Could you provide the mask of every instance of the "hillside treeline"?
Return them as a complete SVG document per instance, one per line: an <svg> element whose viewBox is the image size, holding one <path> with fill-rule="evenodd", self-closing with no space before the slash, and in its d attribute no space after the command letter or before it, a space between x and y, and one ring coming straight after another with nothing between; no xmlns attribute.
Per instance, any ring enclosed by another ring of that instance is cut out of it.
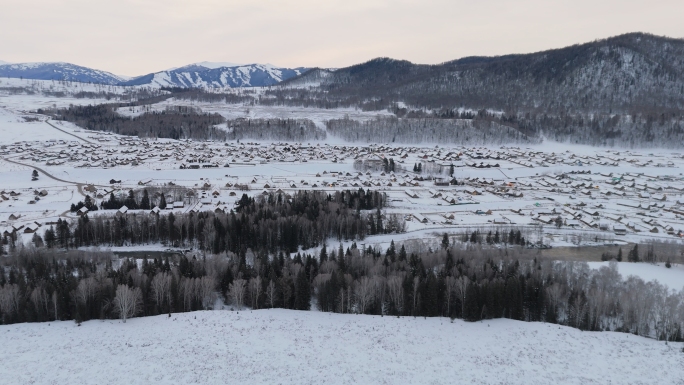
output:
<svg viewBox="0 0 684 385"><path fill-rule="evenodd" d="M115 111L122 105L114 104L101 104L103 105L73 106L65 109L46 111L56 119L68 121L86 129L110 132L118 134L155 138L210 140L225 140L225 132L216 126L226 121L220 114L209 114L199 113L191 109L182 109L178 110L170 109L159 112L146 112L138 116L130 117L120 115Z"/></svg>
<svg viewBox="0 0 684 385"><path fill-rule="evenodd" d="M640 33L633 33L573 46L529 54L492 57L471 57L435 65L419 65L405 61L381 58L333 71L315 69L265 92L270 99L264 103L312 105L330 108L340 106L379 110L387 109L395 111L399 117L453 117L453 112L459 110L492 110L502 112L494 120L532 137L595 145L643 147L677 147L684 142L682 130L684 99L684 40L666 38ZM398 102L409 107L402 112L393 107Z"/></svg>
<svg viewBox="0 0 684 385"><path fill-rule="evenodd" d="M114 92L111 86L96 86L97 91L89 91L79 90L78 85L82 83L67 81L57 81L53 80L50 84L38 81L29 81L27 85L23 86L0 86L0 92L12 95L39 95L62 98L67 97L72 97L80 99L98 99L113 100L122 102L136 103L145 99L148 103L158 101L164 98L169 98L168 93L160 90L149 88L135 88L127 89L120 93Z"/></svg>
<svg viewBox="0 0 684 385"><path fill-rule="evenodd" d="M470 57L434 65L413 64L407 61L379 58L335 71L313 70L282 83L283 88L302 87L308 84L318 84L312 89L328 93L328 98L341 100L356 95L360 100L384 99L387 104L400 101L413 106L430 109L466 107L475 110L486 109L557 114L564 113L628 113L654 110L658 113L681 109L684 105L684 40L667 38L641 33L632 33L567 47L528 54L491 57Z"/></svg>
<svg viewBox="0 0 684 385"><path fill-rule="evenodd" d="M355 242L350 247L322 248L316 255L298 254L287 256L282 253L225 253L204 257L182 256L173 262L167 258L143 259L140 264L131 259L119 260L96 253L72 252L65 254L46 249L23 249L4 260L4 274L0 274L0 318L4 323L74 319L78 321L119 317L149 315L213 308L218 297L238 311L246 306L254 309L279 307L309 311L313 303L320 311L394 316L447 317L475 321L498 318L508 318L522 321L554 323L592 331L619 331L671 341L681 341L684 318L684 291L674 292L656 282L646 283L634 275L624 280L617 271L616 262L594 271L585 263L531 259L528 249L517 248L497 249L471 245L450 245L447 237L442 249L410 254L403 246L397 249L393 242L386 251L370 248L359 248ZM120 305L123 298L136 305L131 312Z"/></svg>
<svg viewBox="0 0 684 385"><path fill-rule="evenodd" d="M480 119L440 119L432 118L410 119L401 119L393 117L379 117L364 122L348 119L333 119L326 122L327 131L329 135L341 138L348 142L401 143L445 143L470 145L528 143L533 143L537 142L536 138L531 138L512 127L503 125L495 121Z"/></svg>
<svg viewBox="0 0 684 385"><path fill-rule="evenodd" d="M326 132L318 128L310 119L235 119L233 120L228 120L226 124L228 128L226 136L227 140L238 140L247 139L262 140L291 141L302 142L314 140L324 140L326 137Z"/></svg>

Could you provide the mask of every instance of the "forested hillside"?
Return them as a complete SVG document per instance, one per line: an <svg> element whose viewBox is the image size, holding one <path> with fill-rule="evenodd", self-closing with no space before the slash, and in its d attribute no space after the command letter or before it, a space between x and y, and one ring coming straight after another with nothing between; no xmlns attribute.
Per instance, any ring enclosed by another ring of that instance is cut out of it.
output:
<svg viewBox="0 0 684 385"><path fill-rule="evenodd" d="M610 113L631 113L638 109L662 112L684 108L684 40L664 38L645 34L635 33L564 48L530 54L493 57L469 57L437 65L421 65L385 58L375 59L365 63L337 70L322 78L319 72L311 71L282 85L294 85L298 83L315 82L334 96L358 95L363 98L373 97L386 99L388 108L392 101L402 101L413 106L437 109L448 106L470 108L476 110L487 108L505 111L523 110L527 111L542 110L549 113L603 112ZM309 81L308 77L313 77L316 81Z"/></svg>
<svg viewBox="0 0 684 385"><path fill-rule="evenodd" d="M392 109L408 119L413 114L428 114L448 119L460 110L492 111L501 124L519 129L531 136L543 136L558 140L600 145L623 145L636 146L681 145L684 138L684 124L682 112L684 105L684 40L634 33L574 46L530 54L493 57L471 57L436 65L419 65L404 61L382 58L334 71L315 70L282 83L281 89L272 91L275 99L287 103L311 104L313 100L326 100L328 104L354 105L367 109Z"/></svg>
<svg viewBox="0 0 684 385"><path fill-rule="evenodd" d="M445 143L471 144L536 143L544 139L601 146L648 147L682 147L684 141L684 40L634 33L578 45L536 53L493 57L471 57L435 65L424 65L384 58L337 70L315 69L257 92L170 88L164 97L208 103L240 103L245 105L292 106L323 109L356 108L366 111L391 111L399 120L380 119L372 122L332 121L327 124L327 134L354 142ZM229 122L227 126L235 128L227 135L210 129L222 118L203 115L161 118L150 113L133 119L114 116L110 111L95 111L98 107L76 107L58 115L81 126L127 134L200 139L246 138L296 141L324 139L327 135L307 122L277 121L274 127L268 121L251 123ZM158 101L158 97L137 102L150 105ZM167 127L161 130L150 127L160 125Z"/></svg>

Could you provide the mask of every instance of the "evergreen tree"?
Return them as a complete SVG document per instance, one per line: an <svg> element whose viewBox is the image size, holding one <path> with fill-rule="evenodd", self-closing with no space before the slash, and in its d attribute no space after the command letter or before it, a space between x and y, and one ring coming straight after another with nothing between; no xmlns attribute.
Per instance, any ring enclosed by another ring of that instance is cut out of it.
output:
<svg viewBox="0 0 684 385"><path fill-rule="evenodd" d="M449 237L447 233L444 233L442 237L442 241L441 244L443 249L448 249L450 244Z"/></svg>
<svg viewBox="0 0 684 385"><path fill-rule="evenodd" d="M384 229L382 217L382 214L379 207L377 209L377 223L376 230L377 234L382 234L384 233Z"/></svg>
<svg viewBox="0 0 684 385"><path fill-rule="evenodd" d="M628 253L628 261L631 262L635 262L633 263L639 262L639 257L638 244L635 244L633 249Z"/></svg>
<svg viewBox="0 0 684 385"><path fill-rule="evenodd" d="M480 307L478 299L478 292L476 284L474 282L470 282L466 289L467 291L465 302L463 318L464 320L473 322L480 319Z"/></svg>
<svg viewBox="0 0 684 385"><path fill-rule="evenodd" d="M139 208L135 198L133 190L129 190L128 196L124 201L124 205L130 209L134 210Z"/></svg>
<svg viewBox="0 0 684 385"><path fill-rule="evenodd" d="M162 191L161 195L159 205L158 204L159 209L166 209L167 205L166 199L164 194Z"/></svg>
<svg viewBox="0 0 684 385"><path fill-rule="evenodd" d="M388 257L390 262L394 263L396 259L396 251L394 241L392 240L389 248L388 249L386 253L386 257Z"/></svg>
<svg viewBox="0 0 684 385"><path fill-rule="evenodd" d="M147 189L144 189L143 192L143 196L140 205L140 209L144 210L148 210L151 209L149 195Z"/></svg>
<svg viewBox="0 0 684 385"><path fill-rule="evenodd" d="M421 295L423 308L423 316L428 316L432 317L440 314L439 309L439 302L438 298L439 296L438 290L439 288L437 279L431 270L426 277Z"/></svg>
<svg viewBox="0 0 684 385"><path fill-rule="evenodd" d="M295 301L294 306L295 310L310 310L310 302L311 298L310 285L305 271L302 268L296 278L295 287Z"/></svg>
<svg viewBox="0 0 684 385"><path fill-rule="evenodd" d="M407 253L405 248L403 244L402 245L399 254L398 260L401 261L406 261L407 259Z"/></svg>
<svg viewBox="0 0 684 385"><path fill-rule="evenodd" d="M448 249L447 248L447 252L445 264L445 271L447 275L451 275L451 270L452 270L454 266L454 262L453 257L450 250Z"/></svg>
<svg viewBox="0 0 684 385"><path fill-rule="evenodd" d="M328 260L327 249L327 247L325 243L324 243L322 248L320 252L319 259L321 264L326 261Z"/></svg>
<svg viewBox="0 0 684 385"><path fill-rule="evenodd" d="M55 231L53 226L51 225L46 231L44 236L44 240L45 244L48 248L52 248L55 244L56 240L56 236Z"/></svg>

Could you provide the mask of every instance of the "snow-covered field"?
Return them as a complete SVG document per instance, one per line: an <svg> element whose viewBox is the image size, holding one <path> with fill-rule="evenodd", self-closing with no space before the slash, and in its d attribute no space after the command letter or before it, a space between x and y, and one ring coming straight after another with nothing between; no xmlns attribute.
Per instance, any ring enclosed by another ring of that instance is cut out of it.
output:
<svg viewBox="0 0 684 385"><path fill-rule="evenodd" d="M179 100L172 98L143 108L139 107L123 107L116 111L125 116L137 116L146 111L162 111L171 106L188 106L197 107L206 113L217 113L228 119L244 118L249 119L310 119L320 128L325 128L325 121L333 119L341 119L347 117L354 120L365 121L380 116L394 116L389 111L375 111L367 112L352 108L344 108L326 109L286 106L249 105L205 102L199 102L188 100Z"/></svg>
<svg viewBox="0 0 684 385"><path fill-rule="evenodd" d="M684 289L684 265L674 265L670 268L665 267L664 263L653 264L645 263L633 263L623 262L617 264L618 271L625 280L630 276L636 276L647 282L652 281L656 281L674 291L679 291ZM603 266L609 266L609 262L589 262L589 267L597 269Z"/></svg>
<svg viewBox="0 0 684 385"><path fill-rule="evenodd" d="M445 318L401 318L277 310L197 312L133 319L124 324L117 320L86 322L79 327L73 322L59 322L0 326L0 342L3 347L0 357L0 382L8 384L367 384L644 384L672 385L684 383L684 355L681 343L666 343L627 334L604 332L585 332L556 325L505 320L492 320L479 323L451 322Z"/></svg>
<svg viewBox="0 0 684 385"><path fill-rule="evenodd" d="M0 134L3 143L11 143L29 140L43 141L48 140L73 140L73 137L57 130L42 121L27 122L22 116L29 116L2 107L3 99L0 97Z"/></svg>

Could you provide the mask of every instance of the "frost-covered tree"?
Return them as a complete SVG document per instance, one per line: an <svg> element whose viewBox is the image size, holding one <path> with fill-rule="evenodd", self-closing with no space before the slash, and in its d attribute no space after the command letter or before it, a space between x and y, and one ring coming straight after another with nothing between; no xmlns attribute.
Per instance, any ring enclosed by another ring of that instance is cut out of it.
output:
<svg viewBox="0 0 684 385"><path fill-rule="evenodd" d="M142 295L139 287L131 288L126 285L118 285L113 303L115 310L124 323L130 318L131 318L138 314L142 309Z"/></svg>
<svg viewBox="0 0 684 385"><path fill-rule="evenodd" d="M237 308L237 310L241 310L244 302L244 298L246 290L247 282L243 279L235 279L230 285L229 291L227 297L231 298L232 302Z"/></svg>

